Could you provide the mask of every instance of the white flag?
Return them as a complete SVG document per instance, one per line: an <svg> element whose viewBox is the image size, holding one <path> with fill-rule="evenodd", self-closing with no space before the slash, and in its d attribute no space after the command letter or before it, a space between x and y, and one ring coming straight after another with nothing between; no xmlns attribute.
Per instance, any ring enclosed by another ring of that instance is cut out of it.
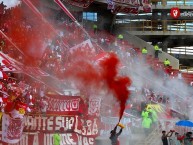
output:
<svg viewBox="0 0 193 145"><path fill-rule="evenodd" d="M24 119L14 119L12 118L8 115L4 113L2 119L2 141L4 142L13 144L14 143L18 143L20 140L22 136L24 125Z"/></svg>

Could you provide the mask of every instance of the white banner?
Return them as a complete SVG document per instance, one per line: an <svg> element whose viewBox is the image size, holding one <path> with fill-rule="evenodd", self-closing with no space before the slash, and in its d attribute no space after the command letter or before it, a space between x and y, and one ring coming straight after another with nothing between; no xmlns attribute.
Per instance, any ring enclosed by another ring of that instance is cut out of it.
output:
<svg viewBox="0 0 193 145"><path fill-rule="evenodd" d="M91 115L96 116L100 116L100 112L101 100L100 98L91 98L89 99L89 103L88 114Z"/></svg>
<svg viewBox="0 0 193 145"><path fill-rule="evenodd" d="M3 114L2 121L2 141L8 143L15 143L19 142L21 137L22 137L22 134L24 126L24 119L12 119L9 115L5 114Z"/></svg>
<svg viewBox="0 0 193 145"><path fill-rule="evenodd" d="M90 50L95 51L95 50L90 40L91 39L89 39L71 48L70 49L71 54L72 53L76 50L79 49L86 49ZM83 51L84 51L85 50L83 50Z"/></svg>

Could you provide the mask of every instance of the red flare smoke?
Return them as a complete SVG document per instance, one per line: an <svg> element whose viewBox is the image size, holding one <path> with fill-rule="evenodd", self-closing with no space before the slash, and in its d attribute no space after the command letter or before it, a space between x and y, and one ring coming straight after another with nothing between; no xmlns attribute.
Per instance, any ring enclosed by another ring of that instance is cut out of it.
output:
<svg viewBox="0 0 193 145"><path fill-rule="evenodd" d="M27 8L23 6L19 7L16 7L10 10L10 15L6 23L7 24L9 28L7 32L6 33L7 36L12 39L13 43L15 43L19 49L23 52L26 57L25 63L28 64L33 65L37 63L37 59L40 59L45 49L45 39L48 39L53 37L53 33L50 29L50 28L45 25L34 15Z"/></svg>
<svg viewBox="0 0 193 145"><path fill-rule="evenodd" d="M99 87L99 83L101 82L101 78L100 74L97 70L95 66L91 63L91 61L94 56L91 52L92 51L88 50L81 51L81 48L80 48L76 50L72 54L68 56L68 61L70 65L71 66L66 67L66 70L64 75L62 76L64 77L63 79L69 78L77 81L76 87L82 91L89 91L89 88L94 86L96 89L96 91Z"/></svg>
<svg viewBox="0 0 193 145"><path fill-rule="evenodd" d="M121 120L123 113L125 109L126 102L130 94L129 90L126 88L129 87L131 84L131 80L127 77L121 77L117 76L118 74L117 69L119 62L119 61L115 54L111 53L107 59L101 62L101 64L100 64L103 69L103 73L102 74L105 81L106 79L107 86L108 86L110 90L112 90L115 96L118 100L120 103L120 116L119 120Z"/></svg>
<svg viewBox="0 0 193 145"><path fill-rule="evenodd" d="M127 89L131 84L131 80L127 77L118 76L118 70L119 61L115 54L112 53L108 55L110 56L105 58L100 62L100 68L98 68L99 66L97 65L95 66L89 62L92 58L78 51L76 51L80 53L74 53L73 57L75 60L81 56L82 59L79 59L79 61L72 62L73 60L71 61L71 65L66 71L65 77L67 78L69 77L74 79L78 81L82 85L77 87L80 89L89 91L89 87L95 87L96 92L102 88L101 83L102 82L106 82L106 85L107 89L112 91L117 99L120 103L120 114L119 119L121 119L124 111L125 109L126 102L130 94L129 90Z"/></svg>

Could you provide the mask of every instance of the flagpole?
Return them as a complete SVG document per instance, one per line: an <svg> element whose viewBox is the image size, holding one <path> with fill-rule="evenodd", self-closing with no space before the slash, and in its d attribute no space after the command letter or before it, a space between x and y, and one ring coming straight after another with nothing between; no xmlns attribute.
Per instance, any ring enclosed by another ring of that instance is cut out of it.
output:
<svg viewBox="0 0 193 145"><path fill-rule="evenodd" d="M76 19L65 6L61 1L62 0L54 0L54 2L58 4L62 9L71 19L71 20L77 24L77 26L79 26L83 32L87 34L88 37L90 37L87 32Z"/></svg>
<svg viewBox="0 0 193 145"><path fill-rule="evenodd" d="M62 0L54 0L54 2L58 4L61 8L67 15L68 16L70 17L73 22L77 24L78 28L79 26L81 30L86 34L88 38L91 38L87 32L76 19L65 6L61 1ZM102 50L103 50L95 41L94 43Z"/></svg>
<svg viewBox="0 0 193 145"><path fill-rule="evenodd" d="M58 32L56 30L44 17L40 12L33 4L33 2L32 4L30 0L22 0L36 15L37 15L37 16L45 22L56 35L59 36ZM63 42L62 44L67 48L70 48Z"/></svg>

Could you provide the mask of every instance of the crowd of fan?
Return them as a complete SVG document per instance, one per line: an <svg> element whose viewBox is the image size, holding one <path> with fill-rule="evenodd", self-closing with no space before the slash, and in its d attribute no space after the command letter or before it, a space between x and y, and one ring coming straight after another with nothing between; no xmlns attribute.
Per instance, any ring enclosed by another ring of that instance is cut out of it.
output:
<svg viewBox="0 0 193 145"><path fill-rule="evenodd" d="M14 118L16 116L11 116L11 114L17 105L18 103L22 104L27 107L25 108L26 107L23 108L25 112L23 115L30 113L35 115L45 113L46 110L45 109L48 104L47 103L45 94L49 93L48 92L48 90L45 86L29 77L23 74L17 74L9 72L8 74L7 72L8 78L4 79L1 79L0 90L0 111L5 113L10 114L10 116ZM17 115L16 119L18 117Z"/></svg>
<svg viewBox="0 0 193 145"><path fill-rule="evenodd" d="M65 21L58 21L57 27L59 28L60 32L58 36L56 36L54 40L49 40L46 35L41 33L40 35L43 36L47 44L46 50L44 52L42 59L38 62L38 66L43 70L52 75L56 76L57 78L61 78L65 70L65 68L68 64L68 61L70 53L69 49L73 47L90 38L95 46L100 47L105 51L112 51L118 54L118 55L122 55L120 58L124 59L124 57L130 58L129 65L132 66L132 63L136 63L139 61L135 61L136 56L140 56L141 52L139 48L135 48L127 42L121 34L117 36L117 37L104 31L97 30L95 25L94 31L89 30L89 35L85 34L81 27L80 27L74 23L68 23ZM22 56L20 52L16 49L3 37L1 37L1 42L0 46L3 53L7 54L18 61L22 62ZM166 104L169 103L169 98L163 95L155 93L148 88L146 89L144 88L145 101L150 101L150 102ZM160 72L164 69L166 74L172 76L171 69L167 67L166 68L162 65L156 61L152 61L147 56L147 62L152 68L155 73ZM31 31L35 29L25 20L20 21L21 25L19 27L20 30ZM7 31L9 31L10 23L6 21L1 29L6 34ZM16 43L17 46L20 46L19 43ZM125 54L120 53L123 50ZM176 100L177 103L181 101ZM28 92L32 92L30 89ZM179 111L181 107L177 109ZM32 35L34 38L37 37ZM24 35L20 37L25 37ZM99 45L97 46L96 43Z"/></svg>
<svg viewBox="0 0 193 145"><path fill-rule="evenodd" d="M82 30L74 24L73 23L69 24L68 24L64 22L59 24L59 25L64 28L65 31L61 32L61 36L59 36L53 41L49 41L47 47L45 51L42 59L40 63L39 62L39 67L50 74L54 75L59 78L61 77L65 70L65 66L67 65L69 52L68 53L68 48L78 44L87 39L85 33L83 36ZM92 31L89 31L90 36L93 36L92 40L97 41L98 44L106 51L113 51L120 55L119 51L125 51L126 53L126 57L130 57L130 64L134 63L134 58L141 55L139 50L134 48L127 41L123 39L117 38L114 36L109 34L109 33L102 31L97 31L97 33L93 33ZM154 93L154 92L147 88L147 89L144 88L145 92L144 90L145 101L150 101L150 102L166 104L170 102L168 97L164 97L164 95ZM18 54L13 51L18 51L15 49L8 49L9 47L2 41L2 45L1 45L3 52L14 58L16 57L11 55L12 54ZM158 68L162 69L163 67L161 66L159 67L160 64L157 63L155 69L153 69L156 73L158 71L156 68ZM152 68L156 65L154 63L146 62L150 64ZM25 29L32 29L27 27L26 26L26 25L21 25L27 28ZM64 44L67 44L68 47L64 47ZM179 111L181 107L177 109Z"/></svg>

